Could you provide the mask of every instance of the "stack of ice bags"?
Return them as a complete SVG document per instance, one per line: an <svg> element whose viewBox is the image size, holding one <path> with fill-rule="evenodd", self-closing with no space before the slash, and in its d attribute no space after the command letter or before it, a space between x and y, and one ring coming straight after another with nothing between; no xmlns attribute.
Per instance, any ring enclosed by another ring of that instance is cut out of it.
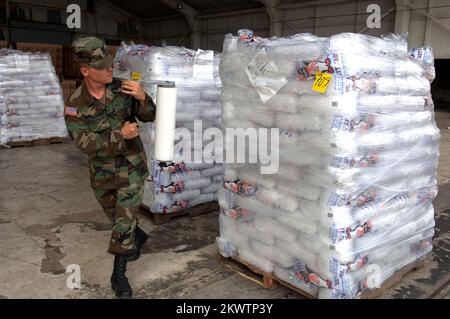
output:
<svg viewBox="0 0 450 319"><path fill-rule="evenodd" d="M64 104L61 88L49 55L37 53L35 54L12 50L2 49L0 53L0 144L6 144L12 142L20 142L55 137L67 137L67 130L63 116Z"/></svg>
<svg viewBox="0 0 450 319"><path fill-rule="evenodd" d="M226 35L220 69L223 86L223 128L279 128L279 147L272 145L271 150L279 152L279 171L275 174L261 174L261 164L225 164L224 187L219 190L220 218L220 236L217 241L221 254L226 257L235 257L279 278L319 298L352 298L360 296L363 291L377 287L403 267L411 265L431 251L435 225L432 201L437 193L436 171L439 152L438 145L440 134L434 119L433 103L430 94L430 83L434 76L433 60L423 61L408 55L405 40L394 36L379 38L358 34L344 33L326 39L303 33L285 38L264 39L246 36ZM327 73L332 77L323 94L312 90L317 73Z"/></svg>
<svg viewBox="0 0 450 319"><path fill-rule="evenodd" d="M114 72L114 76L118 78L139 78L147 93L157 102L157 87L156 83L166 81L174 82L177 90L176 125L174 160L168 163L160 162L154 159L154 123L140 123L140 134L149 161L149 168L151 176L145 187L143 203L154 213L172 213L207 202L217 201L218 190L223 182L223 165L215 161L214 152L203 152L205 147L212 149L222 146L220 142L203 135L207 129L215 129L221 133L222 127L221 121L222 111L220 97L222 88L218 70L219 66L220 56L211 51L195 51L180 47L167 46L163 47L148 47L144 45L132 45L128 46L123 44L117 52Z"/></svg>

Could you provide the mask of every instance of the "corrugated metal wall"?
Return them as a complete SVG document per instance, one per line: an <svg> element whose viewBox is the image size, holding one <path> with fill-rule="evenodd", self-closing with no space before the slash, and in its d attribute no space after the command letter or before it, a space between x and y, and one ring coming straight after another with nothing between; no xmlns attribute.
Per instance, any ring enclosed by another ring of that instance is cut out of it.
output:
<svg viewBox="0 0 450 319"><path fill-rule="evenodd" d="M407 21L407 30L410 35L409 40L409 45L412 47L419 47L425 45L430 45L434 48L435 58L440 59L450 59L450 0L411 0L410 3L414 6L406 17L410 21Z"/></svg>
<svg viewBox="0 0 450 319"><path fill-rule="evenodd" d="M156 45L161 45L161 41L165 41L167 45L172 45L189 47L190 43L190 28L186 20L183 16L182 16L164 20L156 20L149 22L147 22L142 25L143 31L143 37L148 40L151 44Z"/></svg>
<svg viewBox="0 0 450 319"><path fill-rule="evenodd" d="M122 39L125 37L119 37L118 32L117 23L127 18L124 13L109 5L101 1L97 1L95 14L86 12L86 0L15 0L14 2L18 3L27 8L32 8L32 17L33 21L42 22L47 22L47 9L60 11L61 17L61 25L34 24L29 22L23 23L17 23L19 26L12 28L10 41L15 42L35 42L52 43L67 44L71 42L73 30L68 29L65 24L68 15L65 10L69 4L79 4L82 11L81 24L81 29L76 30L76 32L91 34L98 34L106 38L113 39Z"/></svg>
<svg viewBox="0 0 450 319"><path fill-rule="evenodd" d="M280 6L283 36L303 32L310 32L322 36L326 36L341 32L359 32L363 30L366 34L378 35L394 31L395 20L395 0L372 0L362 1L352 0L342 1L337 3L302 6ZM229 14L204 16L200 16L202 36L202 48L221 51L224 35L242 28L248 28L254 30L257 35L264 37L269 37L270 21L264 9L255 9ZM187 23L181 17L182 23L179 18L175 20L147 22L144 26L145 34L149 35L150 39L159 42L163 38L168 43L175 44L183 37L183 44L189 47L189 40L185 35L190 29ZM381 29L365 29L367 16L366 10L368 5L375 2L380 5L382 14L388 13L382 20Z"/></svg>
<svg viewBox="0 0 450 319"><path fill-rule="evenodd" d="M287 8L282 10L283 21L283 35L288 35L303 32L309 32L321 36L327 36L338 33L345 32L361 32L373 35L379 35L393 31L395 19L395 0L380 0L376 1L370 0L368 1L339 1L335 4L313 5L295 8ZM386 15L381 22L381 28L377 29L366 29L367 11L368 4L376 3L380 6L382 15L386 13Z"/></svg>
<svg viewBox="0 0 450 319"><path fill-rule="evenodd" d="M408 0L412 7L405 5L405 0L338 0L332 1L321 0L292 4L282 4L278 6L280 12L281 34L285 36L301 32L310 32L323 37L341 32L361 32L373 35L379 35L391 32L409 32L409 47L418 47L428 43L434 47L436 58L450 58L450 0ZM198 17L201 27L201 48L222 51L223 36L230 32L234 32L241 28L253 29L258 36L268 37L271 24L265 10L261 8L252 10L212 15L202 15ZM140 31L140 37L155 45L161 45L162 41L170 45L176 45L189 47L191 42L191 29L183 16L179 15L143 22L137 26ZM111 39L128 39L117 35L117 22L124 20L124 12L106 4L102 1L97 1L97 14L83 12L82 23L82 28L79 32L100 34ZM16 27L12 32L13 41L30 41L35 38L44 43L46 38L49 43L67 42L70 37L71 30L44 30ZM66 17L65 8L69 3L79 3L82 9L86 9L86 0L16 0L16 2L25 3L36 6L43 5L62 9L64 22ZM381 8L382 20L380 29L370 29L366 28L367 6L376 2ZM46 21L46 10L37 8L34 12L33 19L37 21ZM63 32L57 34L53 32Z"/></svg>
<svg viewBox="0 0 450 319"><path fill-rule="evenodd" d="M269 20L264 10L258 10L252 13L241 13L229 16L207 17L202 18L202 47L219 51L222 51L224 35L228 33L234 33L239 29L251 29L258 35L262 37L269 37Z"/></svg>
<svg viewBox="0 0 450 319"><path fill-rule="evenodd" d="M268 21L264 10L257 10L256 12L244 13L235 13L231 15L221 15L201 16L201 47L204 49L213 49L221 52L223 43L224 35L231 32L235 32L240 28L250 28L260 35L265 37L269 35ZM163 39L168 45L182 45L188 47L190 46L190 28L185 18L180 16L176 18L172 18L168 20L157 19L153 21L144 23L144 37L150 40L151 42L159 45Z"/></svg>

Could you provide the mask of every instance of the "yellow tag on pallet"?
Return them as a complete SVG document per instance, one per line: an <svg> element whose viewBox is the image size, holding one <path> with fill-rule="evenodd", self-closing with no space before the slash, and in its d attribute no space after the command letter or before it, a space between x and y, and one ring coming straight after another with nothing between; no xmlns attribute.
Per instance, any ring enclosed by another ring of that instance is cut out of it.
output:
<svg viewBox="0 0 450 319"><path fill-rule="evenodd" d="M137 72L132 72L131 75L131 79L135 81L141 80L141 73Z"/></svg>
<svg viewBox="0 0 450 319"><path fill-rule="evenodd" d="M313 84L312 89L314 91L321 93L325 93L328 85L330 82L332 78L332 75L328 73L316 73L316 78Z"/></svg>

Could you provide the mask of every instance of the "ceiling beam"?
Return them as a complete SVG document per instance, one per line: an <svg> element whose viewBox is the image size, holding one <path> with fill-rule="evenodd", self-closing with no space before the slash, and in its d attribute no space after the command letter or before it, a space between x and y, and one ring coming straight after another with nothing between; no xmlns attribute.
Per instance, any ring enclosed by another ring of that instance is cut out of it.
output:
<svg viewBox="0 0 450 319"><path fill-rule="evenodd" d="M416 11L418 13L424 16L425 16L440 26L445 30L450 31L450 27L439 19L433 15L429 13L421 11L416 7L408 1L406 1L405 5Z"/></svg>
<svg viewBox="0 0 450 319"><path fill-rule="evenodd" d="M219 13L207 14L202 14L198 16L197 15L197 19L206 19L222 17L227 17L239 15L254 14L261 13L265 13L265 9L266 8L263 7L259 8L251 9L247 9L232 11L227 11Z"/></svg>
<svg viewBox="0 0 450 319"><path fill-rule="evenodd" d="M184 1L172 0L158 0L168 6L174 10L184 15L191 29L191 49L197 49L201 47L201 21L196 18L200 12L192 7Z"/></svg>
<svg viewBox="0 0 450 319"><path fill-rule="evenodd" d="M314 1L311 1L294 3L290 4L280 4L277 9L284 10L293 9L318 5L325 5L329 4L331 5L349 2L355 2L355 0L318 0Z"/></svg>
<svg viewBox="0 0 450 319"><path fill-rule="evenodd" d="M173 0L158 0L161 2L178 12L179 12L185 16L190 26L193 27L195 18L198 14L199 16L199 11L195 9L183 1Z"/></svg>
<svg viewBox="0 0 450 319"><path fill-rule="evenodd" d="M407 33L409 29L410 17L410 10L407 10L407 8L405 4L407 2L404 0L395 0L396 4L396 14L395 21L394 32L399 34L403 33Z"/></svg>
<svg viewBox="0 0 450 319"><path fill-rule="evenodd" d="M209 4L215 7L221 11L226 11L224 7L220 6L212 0L206 0L208 3Z"/></svg>
<svg viewBox="0 0 450 319"><path fill-rule="evenodd" d="M270 36L282 36L282 27L281 16L282 18L281 12L278 8L279 3L280 5L280 0L258 0L263 3L266 9L266 11L269 17L270 23Z"/></svg>
<svg viewBox="0 0 450 319"><path fill-rule="evenodd" d="M136 20L140 21L140 19L134 16L133 15L133 14L121 8L114 4L109 1L105 0L97 0L97 2L110 8L121 13L122 14L130 18L136 19Z"/></svg>
<svg viewBox="0 0 450 319"><path fill-rule="evenodd" d="M146 22L154 22L170 20L179 19L184 19L184 16L178 13L175 14L162 16L155 17L145 18L141 21Z"/></svg>

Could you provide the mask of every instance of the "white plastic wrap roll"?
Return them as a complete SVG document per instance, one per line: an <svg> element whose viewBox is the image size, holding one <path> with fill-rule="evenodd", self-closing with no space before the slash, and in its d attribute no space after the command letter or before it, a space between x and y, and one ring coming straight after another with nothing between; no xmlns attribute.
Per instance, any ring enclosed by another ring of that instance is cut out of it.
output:
<svg viewBox="0 0 450 319"><path fill-rule="evenodd" d="M173 160L174 152L175 126L176 115L177 87L170 87L158 86L157 93L156 115L155 124L155 159L164 162Z"/></svg>

